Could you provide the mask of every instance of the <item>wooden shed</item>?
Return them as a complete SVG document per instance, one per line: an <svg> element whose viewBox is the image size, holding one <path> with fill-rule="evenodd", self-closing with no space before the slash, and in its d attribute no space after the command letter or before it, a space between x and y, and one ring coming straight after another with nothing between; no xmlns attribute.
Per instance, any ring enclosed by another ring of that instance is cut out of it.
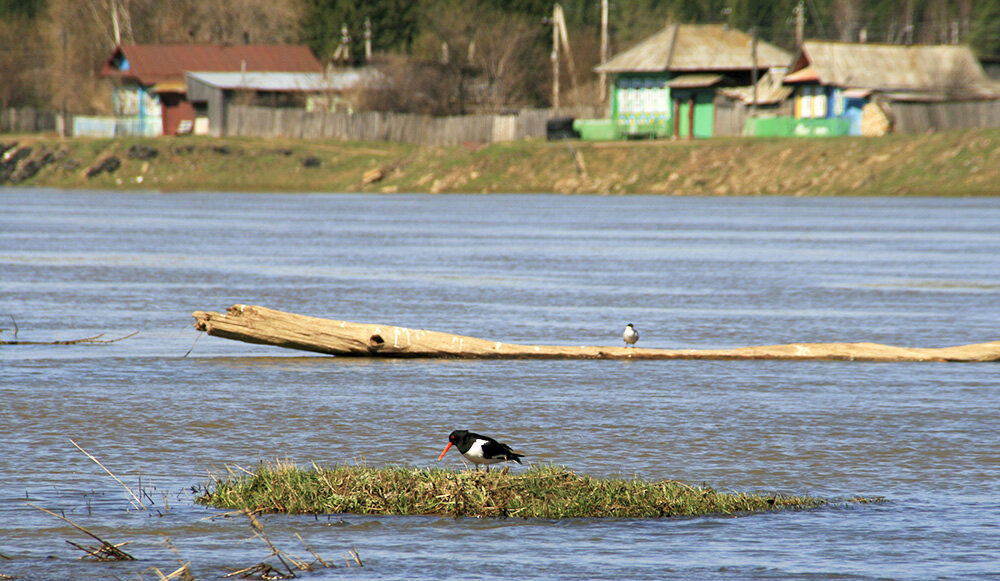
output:
<svg viewBox="0 0 1000 581"><path fill-rule="evenodd" d="M719 88L751 85L755 74L760 78L773 67L787 67L792 58L791 54L769 43L759 40L755 43L750 34L721 25L671 25L594 69L598 72L612 75L611 117L624 134L685 137L711 137L714 133L715 97Z"/></svg>
<svg viewBox="0 0 1000 581"><path fill-rule="evenodd" d="M118 45L102 68L100 74L114 82L112 97L112 109L116 119L116 134L137 135L171 135L191 130L196 116L194 106L188 101L185 75L187 71L242 72L264 71L321 73L324 69L308 47L287 45L153 44Z"/></svg>
<svg viewBox="0 0 1000 581"><path fill-rule="evenodd" d="M922 131L932 129L958 129L983 125L985 118L996 117L1000 92L1000 85L989 78L968 47L959 45L900 45L805 41L782 83L793 88L793 117L803 129L796 130L796 134L811 135L818 130L825 134L865 135L866 117L883 116L885 121L868 124L879 134L891 123L897 131ZM930 110L934 108L949 108L961 103L969 118L964 121L955 118L948 126L933 126L899 118L906 111Z"/></svg>
<svg viewBox="0 0 1000 581"><path fill-rule="evenodd" d="M339 71L332 70L323 73L305 72L188 72L186 76L187 100L193 104L198 115L196 132L218 136L227 134L226 113L229 103L238 98L241 104L274 107L296 107L307 111L318 110L334 110L339 106L350 107L345 95L352 90L358 90L378 81L382 76L374 69L363 68Z"/></svg>

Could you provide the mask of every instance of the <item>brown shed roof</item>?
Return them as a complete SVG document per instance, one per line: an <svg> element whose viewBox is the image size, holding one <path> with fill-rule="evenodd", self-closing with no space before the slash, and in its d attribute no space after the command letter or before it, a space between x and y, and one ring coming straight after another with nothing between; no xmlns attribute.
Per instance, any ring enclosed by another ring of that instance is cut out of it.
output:
<svg viewBox="0 0 1000 581"><path fill-rule="evenodd" d="M841 87L870 89L886 92L899 91L970 97L1000 96L1000 86L989 79L968 47L957 45L899 45L806 41L784 82L788 83L813 81L821 84Z"/></svg>
<svg viewBox="0 0 1000 581"><path fill-rule="evenodd" d="M747 70L753 69L752 50L752 38L749 34L720 25L671 25L628 50L620 53L607 62L595 68L596 72L611 73L648 72L681 72ZM762 68L789 65L793 55L765 41L757 40L757 67Z"/></svg>
<svg viewBox="0 0 1000 581"><path fill-rule="evenodd" d="M308 47L288 45L251 45L181 44L147 45L119 45L102 68L101 75L136 80L145 85L169 82L185 82L185 71L242 71L322 72L322 66Z"/></svg>

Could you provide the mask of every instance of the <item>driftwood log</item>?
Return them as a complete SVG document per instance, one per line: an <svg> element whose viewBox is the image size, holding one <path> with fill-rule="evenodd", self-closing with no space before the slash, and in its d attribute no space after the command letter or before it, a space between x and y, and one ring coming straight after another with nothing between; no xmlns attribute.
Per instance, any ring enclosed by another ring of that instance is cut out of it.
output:
<svg viewBox="0 0 1000 581"><path fill-rule="evenodd" d="M403 358L480 358L689 359L739 360L754 359L888 361L947 361L970 362L1000 361L1000 341L943 348L909 348L870 343L800 343L727 349L661 349L609 346L569 346L523 345L439 332L386 325L357 323L306 316L261 307L237 304L229 308L226 313L194 311L195 328L213 336L242 341L341 356Z"/></svg>

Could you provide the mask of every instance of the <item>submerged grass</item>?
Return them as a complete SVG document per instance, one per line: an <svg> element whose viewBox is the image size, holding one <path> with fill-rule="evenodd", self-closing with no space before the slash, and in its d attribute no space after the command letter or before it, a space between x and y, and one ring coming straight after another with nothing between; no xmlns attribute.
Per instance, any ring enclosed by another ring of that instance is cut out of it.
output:
<svg viewBox="0 0 1000 581"><path fill-rule="evenodd" d="M373 468L362 465L324 468L314 465L304 469L288 463L261 463L255 470L240 474L230 471L229 475L210 484L196 501L217 508L294 513L352 513L356 514L506 517L553 519L572 518L644 518L745 513L817 507L828 503L825 499L772 494L722 493L706 487L694 487L675 481L645 481L637 479L602 479L580 475L564 467L550 466L534 467L520 473L463 471L393 467Z"/></svg>

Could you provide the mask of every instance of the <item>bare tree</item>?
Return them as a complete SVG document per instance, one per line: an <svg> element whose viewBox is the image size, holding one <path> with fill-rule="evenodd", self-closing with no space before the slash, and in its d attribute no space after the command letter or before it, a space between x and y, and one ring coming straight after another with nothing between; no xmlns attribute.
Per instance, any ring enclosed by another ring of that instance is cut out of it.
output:
<svg viewBox="0 0 1000 581"><path fill-rule="evenodd" d="M96 75L104 61L109 57L114 47L112 19L106 2L101 3L105 10L98 10L94 0L49 0L47 14L40 27L48 53L46 74L51 84L49 105L58 110L66 109L74 113L96 112L105 113L110 111L110 87Z"/></svg>
<svg viewBox="0 0 1000 581"><path fill-rule="evenodd" d="M538 26L532 26L522 18L496 13L491 20L482 24L475 32L473 40L475 49L471 55L471 63L479 72L485 86L479 98L481 104L485 109L496 110L525 100L531 64L525 62L524 55L529 53L530 45L542 32Z"/></svg>
<svg viewBox="0 0 1000 581"><path fill-rule="evenodd" d="M837 32L837 36L840 41L849 42L854 42L858 40L857 35L859 31L860 0L834 0L832 12L833 24L834 28Z"/></svg>
<svg viewBox="0 0 1000 581"><path fill-rule="evenodd" d="M304 0L173 0L169 2L156 2L152 0L134 0L142 12L141 25L136 21L136 35L140 42L168 43L173 42L248 43L269 43L282 44L298 42L299 22L305 12Z"/></svg>
<svg viewBox="0 0 1000 581"><path fill-rule="evenodd" d="M44 72L44 64L47 60L48 53L39 35L38 27L29 19L22 17L17 17L6 20L0 20L0 109L12 106L35 105L44 100L47 82Z"/></svg>
<svg viewBox="0 0 1000 581"><path fill-rule="evenodd" d="M357 100L361 109L442 115L453 114L461 112L461 99L458 93L454 70L438 62L411 59L397 55L382 55L376 61L375 67L382 73L382 80L365 88Z"/></svg>

